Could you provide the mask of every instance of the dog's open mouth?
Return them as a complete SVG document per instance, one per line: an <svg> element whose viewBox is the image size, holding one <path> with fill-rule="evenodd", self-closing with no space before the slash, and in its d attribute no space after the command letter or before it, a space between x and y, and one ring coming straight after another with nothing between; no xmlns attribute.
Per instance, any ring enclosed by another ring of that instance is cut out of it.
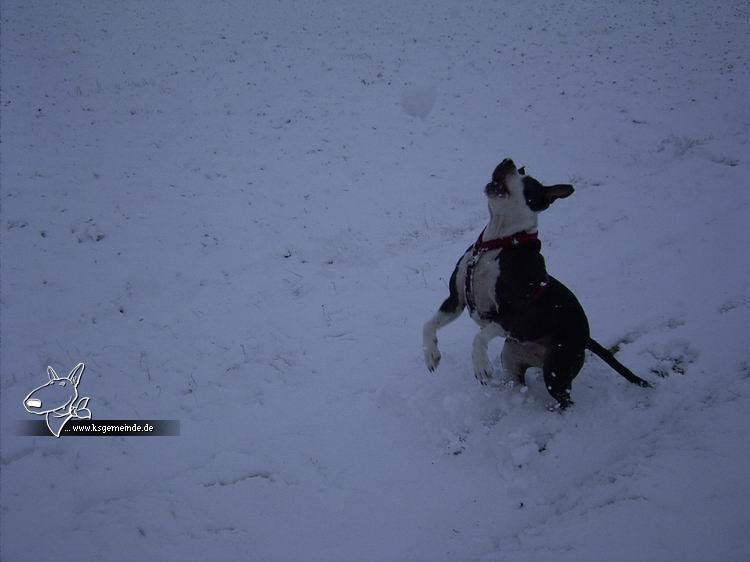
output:
<svg viewBox="0 0 750 562"><path fill-rule="evenodd" d="M488 183L485 189L486 194L491 197L496 197L503 198L509 196L510 192L504 182L491 181L493 182Z"/></svg>

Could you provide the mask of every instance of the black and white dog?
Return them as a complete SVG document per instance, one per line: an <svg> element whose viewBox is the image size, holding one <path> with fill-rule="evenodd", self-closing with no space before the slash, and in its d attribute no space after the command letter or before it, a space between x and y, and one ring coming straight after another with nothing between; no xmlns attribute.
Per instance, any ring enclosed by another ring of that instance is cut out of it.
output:
<svg viewBox="0 0 750 562"><path fill-rule="evenodd" d="M546 209L557 199L568 197L575 190L568 184L546 186L516 167L512 160L506 158L494 170L491 181L485 189L489 205L490 221L475 244L462 256L451 276L449 286L450 294L423 329L423 349L427 369L436 370L441 357L437 343L436 331L456 319L467 305L472 318L481 328L474 340L472 357L475 376L484 386L492 377L487 350L489 341L502 335L506 340L501 356L504 368L521 384L525 384L525 372L530 367L542 368L546 388L562 409L573 404L570 395L572 382L582 367L586 348L596 354L627 380L642 387L649 387L649 383L638 377L616 360L611 353L590 337L587 317L576 297L568 288L547 273L537 234L537 214Z"/></svg>

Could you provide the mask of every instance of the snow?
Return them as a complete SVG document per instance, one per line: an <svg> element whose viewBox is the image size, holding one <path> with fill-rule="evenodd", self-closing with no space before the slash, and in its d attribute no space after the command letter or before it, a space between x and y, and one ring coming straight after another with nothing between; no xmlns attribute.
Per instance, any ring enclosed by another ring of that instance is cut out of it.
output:
<svg viewBox="0 0 750 562"><path fill-rule="evenodd" d="M2 3L2 380L2 559L151 560L748 560L750 357L747 342L750 296L747 256L750 12L744 2L419 2L104 2L31 3L9 0ZM561 415L546 412L548 399L539 373L530 373L528 389L505 384L493 343L497 384L481 388L471 373L471 342L477 328L466 315L439 333L443 359L436 374L428 374L422 360L421 327L445 297L451 268L488 219L483 188L495 165L507 155L544 183L574 183L577 192L539 217L547 268L579 295L598 341L619 346L618 359L657 385L652 391L633 387L591 355L573 387L574 409ZM44 380L47 364L65 373L81 360L87 364L80 388L95 419L180 419L180 437L39 438L15 435L14 423L30 418L20 401Z"/></svg>

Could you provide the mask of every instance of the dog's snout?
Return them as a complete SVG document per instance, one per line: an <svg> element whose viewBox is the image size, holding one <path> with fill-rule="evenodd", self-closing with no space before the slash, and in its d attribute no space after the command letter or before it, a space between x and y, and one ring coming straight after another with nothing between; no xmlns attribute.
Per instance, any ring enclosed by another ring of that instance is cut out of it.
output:
<svg viewBox="0 0 750 562"><path fill-rule="evenodd" d="M492 180L498 182L504 182L507 175L511 174L516 171L516 166L512 159L506 158L498 165L493 172Z"/></svg>

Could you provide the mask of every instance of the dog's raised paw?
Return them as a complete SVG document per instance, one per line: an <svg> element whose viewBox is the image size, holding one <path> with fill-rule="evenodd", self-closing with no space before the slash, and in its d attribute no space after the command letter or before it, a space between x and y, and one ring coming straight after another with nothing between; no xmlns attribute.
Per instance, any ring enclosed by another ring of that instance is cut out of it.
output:
<svg viewBox="0 0 750 562"><path fill-rule="evenodd" d="M439 351L435 345L431 347L424 347L424 357L427 368L430 372L434 372L438 366L441 359L441 355Z"/></svg>

